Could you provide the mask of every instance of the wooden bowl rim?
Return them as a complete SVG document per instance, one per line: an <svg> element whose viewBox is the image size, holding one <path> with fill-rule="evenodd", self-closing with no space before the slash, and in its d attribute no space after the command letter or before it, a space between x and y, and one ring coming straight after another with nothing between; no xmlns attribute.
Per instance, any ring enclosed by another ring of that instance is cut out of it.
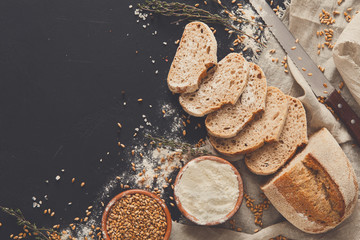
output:
<svg viewBox="0 0 360 240"><path fill-rule="evenodd" d="M101 222L103 235L104 235L106 240L111 240L110 237L107 232L107 220L111 207L120 199L127 195L138 194L142 194L151 197L157 201L160 205L164 211L165 213L167 225L166 231L163 240L168 240L170 237L172 226L172 224L171 215L167 206L161 198L154 194L148 191L140 189L130 189L132 190L127 190L120 193L110 200L105 209L103 213Z"/></svg>
<svg viewBox="0 0 360 240"><path fill-rule="evenodd" d="M229 219L237 212L241 205L243 198L243 182L240 174L236 168L228 161L222 158L214 156L200 156L202 157L198 157L191 160L182 167L179 172L176 178L174 185L174 196L177 206L180 211L186 218L195 223L199 225L204 225L209 226L221 224ZM230 165L232 169L237 177L239 188L239 196L237 201L233 210L229 212L226 216L222 218L217 221L210 222L203 224L199 223L197 218L188 213L182 206L182 205L178 197L175 192L176 187L188 165L190 162L194 162L205 161L203 160L208 160L215 161L226 164Z"/></svg>

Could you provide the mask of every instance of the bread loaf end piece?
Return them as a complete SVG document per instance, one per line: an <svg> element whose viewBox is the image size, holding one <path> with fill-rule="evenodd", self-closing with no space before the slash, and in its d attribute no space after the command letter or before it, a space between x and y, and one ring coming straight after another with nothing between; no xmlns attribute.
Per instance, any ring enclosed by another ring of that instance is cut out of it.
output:
<svg viewBox="0 0 360 240"><path fill-rule="evenodd" d="M284 125L288 111L289 100L282 91L275 87L268 87L266 101L266 107L264 112L256 116L254 120L247 125L242 131L234 137L230 138L218 138L210 135L209 138L210 142L216 150L222 154L229 156L235 156L252 152L264 145L265 142L273 142L278 141Z"/></svg>
<svg viewBox="0 0 360 240"><path fill-rule="evenodd" d="M169 89L174 93L187 93L196 91L198 89L202 79L207 75L207 70L211 67L217 64L217 43L212 31L205 23L200 22L192 22L186 25L178 48L170 68L167 79Z"/></svg>
<svg viewBox="0 0 360 240"><path fill-rule="evenodd" d="M260 175L266 175L273 174L289 160L295 153L298 147L304 146L308 142L307 133L307 123L305 110L302 104L298 99L288 96L290 103L288 113L282 133L281 133L279 141L274 143L266 144L261 148L245 157L245 162L248 168L254 173Z"/></svg>
<svg viewBox="0 0 360 240"><path fill-rule="evenodd" d="M230 53L223 59L219 63L217 68L213 73L209 73L202 83L197 91L193 93L185 93L180 95L179 100L180 104L187 113L193 116L200 117L204 116L219 109L226 104L235 104L244 90L248 80L248 62L243 58L241 54L235 53Z"/></svg>
<svg viewBox="0 0 360 240"><path fill-rule="evenodd" d="M236 136L250 121L254 119L255 115L264 111L267 87L266 78L260 67L253 63L249 63L249 75L248 82L239 100L233 105L229 104L225 105L219 110L210 114L206 117L205 124L209 134L221 138L230 138Z"/></svg>
<svg viewBox="0 0 360 240"><path fill-rule="evenodd" d="M284 168L267 183L261 188L270 201L279 212L296 227L305 232L312 233L322 233L334 228L350 216L354 209L357 201L358 191L358 183L353 169L348 159L336 141L326 128L324 128L313 135L305 149L299 154Z"/></svg>

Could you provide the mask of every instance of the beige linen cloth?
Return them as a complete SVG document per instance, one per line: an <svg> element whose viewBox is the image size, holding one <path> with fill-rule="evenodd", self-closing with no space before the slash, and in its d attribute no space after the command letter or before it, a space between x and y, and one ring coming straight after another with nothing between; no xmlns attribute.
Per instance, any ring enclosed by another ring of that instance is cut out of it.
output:
<svg viewBox="0 0 360 240"><path fill-rule="evenodd" d="M342 95L354 110L360 115L360 107L356 100L360 103L360 14L354 18L350 24L345 21L343 13L347 8L352 7L351 15L355 15L355 11L360 9L360 0L345 0L339 7L336 0L321 1L307 0L293 0L286 12L283 21L288 25L290 30L317 64L325 68L325 75L336 88L342 80L346 82L345 86L342 91ZM241 228L243 232L229 231L230 225L226 223L216 227L208 227L196 226L184 220L187 224L173 222L173 227L171 239L204 240L227 239L268 239L281 235L291 239L360 239L360 208L359 204L353 214L338 227L324 234L308 234L300 231L282 217L272 206L263 213L263 228L254 225L254 217L244 202L233 218L236 226ZM274 37L270 37L267 47L259 58L257 64L262 67L267 77L268 85L278 87L287 94L297 97L301 100L306 109L308 121L308 131L309 135L323 127L327 127L339 143L352 163L359 181L360 171L360 148L356 146L342 124L335 119L332 115L323 105L319 103L299 71L289 59L288 63L291 74L284 74L284 67L271 61L271 57L282 59L286 55ZM252 198L261 199L259 186L266 178L255 175L248 171L242 160L233 163L238 169L244 181L244 189ZM316 37L316 32L326 28L332 28L334 32L333 42L339 41L333 51L326 48L317 56L317 43L324 43L324 38ZM341 13L336 18L336 23L330 26L320 25L319 14L323 8L331 14L335 9ZM276 49L276 53L272 55L268 54L270 49ZM261 229L257 234L253 231L257 229Z"/></svg>

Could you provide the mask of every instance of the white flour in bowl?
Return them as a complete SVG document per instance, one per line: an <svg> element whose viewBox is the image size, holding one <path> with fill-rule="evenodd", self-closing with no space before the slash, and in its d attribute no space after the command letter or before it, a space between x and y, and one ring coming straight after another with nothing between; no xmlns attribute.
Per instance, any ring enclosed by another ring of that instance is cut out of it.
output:
<svg viewBox="0 0 360 240"><path fill-rule="evenodd" d="M239 183L236 175L230 165L227 164L209 160L203 160L201 161L191 161L183 170L181 178L175 187L175 194L185 211L197 219L191 219L195 222L202 225L223 220L234 208L239 196Z"/></svg>

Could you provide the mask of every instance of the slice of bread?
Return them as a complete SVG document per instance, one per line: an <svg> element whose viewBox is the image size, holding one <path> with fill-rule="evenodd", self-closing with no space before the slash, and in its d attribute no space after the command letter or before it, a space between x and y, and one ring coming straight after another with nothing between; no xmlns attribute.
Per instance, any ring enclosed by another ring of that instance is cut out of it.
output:
<svg viewBox="0 0 360 240"><path fill-rule="evenodd" d="M277 88L273 87L268 87L266 101L266 107L264 113L256 116L254 120L247 125L239 134L232 138L217 138L210 135L209 138L210 142L215 149L222 154L229 156L235 156L240 154L244 154L252 152L264 145L265 142L271 142L278 141L284 125L288 111L289 101L285 94Z"/></svg>
<svg viewBox="0 0 360 240"><path fill-rule="evenodd" d="M192 116L201 117L209 113L216 111L226 104L235 104L244 90L248 80L248 62L243 58L241 54L235 53L231 53L220 61L216 70L208 75L204 80L197 92L181 94L179 98L179 102L185 111Z"/></svg>
<svg viewBox="0 0 360 240"><path fill-rule="evenodd" d="M264 111L267 87L266 78L260 67L253 63L249 63L249 75L248 82L239 100L233 105L228 104L224 106L218 111L212 113L207 116L205 122L206 127L209 134L221 138L230 138L236 136L244 127L247 124L254 118L256 114Z"/></svg>
<svg viewBox="0 0 360 240"><path fill-rule="evenodd" d="M196 91L198 89L202 79L207 75L207 70L211 67L217 64L217 43L212 31L205 23L199 22L192 22L187 24L185 28L178 48L170 68L167 79L169 89L174 93L188 93Z"/></svg>
<svg viewBox="0 0 360 240"><path fill-rule="evenodd" d="M305 110L302 104L298 99L288 96L290 104L289 105L288 113L284 127L278 142L266 144L261 148L245 157L245 162L248 168L254 173L260 175L268 175L274 173L288 161L295 153L298 147L305 145L308 141L307 134L307 123Z"/></svg>
<svg viewBox="0 0 360 240"><path fill-rule="evenodd" d="M267 197L276 209L290 222L302 231L310 233L320 233L325 232L335 227L349 217L355 208L358 197L358 182L353 167L337 142L327 129L323 128L312 136L310 138L308 144L302 152L297 155L267 183L261 187Z"/></svg>

